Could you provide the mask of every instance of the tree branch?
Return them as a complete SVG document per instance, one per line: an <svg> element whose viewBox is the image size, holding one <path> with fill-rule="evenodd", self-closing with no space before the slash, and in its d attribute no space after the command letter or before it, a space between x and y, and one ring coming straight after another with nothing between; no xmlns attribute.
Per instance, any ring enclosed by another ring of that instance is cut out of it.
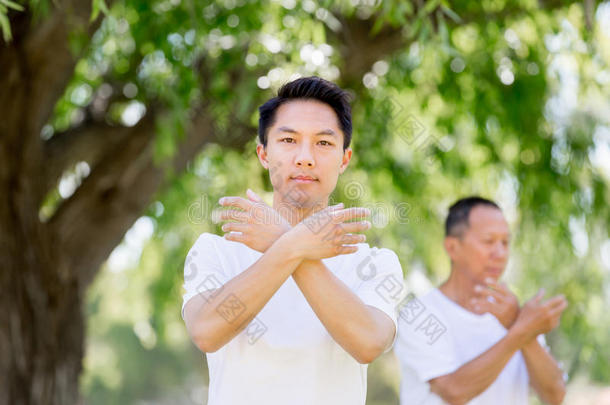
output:
<svg viewBox="0 0 610 405"><path fill-rule="evenodd" d="M407 41L403 36L402 29L386 26L374 35L370 34L375 22L374 18L363 20L355 16L347 17L339 16L342 27L337 33L327 28L326 33L337 45L342 56L341 77L342 84L346 87L358 90L362 89L362 78L371 68L375 62L391 55L406 45Z"/></svg>
<svg viewBox="0 0 610 405"><path fill-rule="evenodd" d="M169 178L170 168L177 173L183 171L187 162L193 158L213 136L213 128L206 110L202 108L195 111L185 137L179 144L178 150L172 160L161 167L156 165L153 160L155 122L153 114L148 114L134 127L124 129L125 133L122 141L108 152L72 196L60 206L48 224L53 234L58 236L60 248L70 260L69 267L71 272L77 276L81 288L85 288L92 280L99 268L122 238L125 233L145 209Z"/></svg>
<svg viewBox="0 0 610 405"><path fill-rule="evenodd" d="M24 179L23 186L32 202L40 202L46 190L41 186L40 175L45 169L42 163L44 154L40 134L41 127L49 120L55 105L73 74L78 55L74 55L69 48L69 35L79 34L84 38L89 38L101 23L101 17L93 22L89 21L91 13L91 1L67 0L54 2L49 16L34 25L31 10L12 14L10 22L14 38L10 43L0 42L0 109L2 116L0 123L0 133L2 137L0 156L6 153L15 156L15 164L6 175L7 178L18 176ZM37 215L37 204L31 204L35 209L31 215Z"/></svg>
<svg viewBox="0 0 610 405"><path fill-rule="evenodd" d="M86 161L90 167L95 167L101 159L111 151L116 150L118 146L132 132L132 128L128 127L110 125L104 122L87 122L83 125L55 135L45 143L44 158L43 188L46 193L56 186L59 179L64 171L69 167L80 161Z"/></svg>
<svg viewBox="0 0 610 405"><path fill-rule="evenodd" d="M341 23L341 29L336 32L326 26L326 34L338 48L341 54L343 63L341 67L341 81L343 86L353 89L357 92L362 91L362 77L371 69L373 64L377 61L391 56L400 49L405 49L413 40L406 37L403 33L402 27L393 27L385 23L377 33L372 33L373 26L378 18L383 18L378 15L374 15L367 19L360 19L354 14L348 17L340 15L334 15ZM467 2L463 10L457 9L452 10L460 17L460 22L456 23L449 18L447 22L451 26L467 24L475 21L486 22L492 20L502 20L526 14L531 10L520 8L506 8L496 13L485 12L478 7L474 8ZM430 12L430 17L426 16L420 17L419 9L424 6L423 2L413 3L414 10L410 19L410 24L414 23L417 18L431 18L431 23L434 29L438 29L438 20L432 17L438 13L447 14L440 7ZM551 0L539 1L539 7L547 11L567 7L567 2ZM591 2L585 1L585 12L592 7Z"/></svg>

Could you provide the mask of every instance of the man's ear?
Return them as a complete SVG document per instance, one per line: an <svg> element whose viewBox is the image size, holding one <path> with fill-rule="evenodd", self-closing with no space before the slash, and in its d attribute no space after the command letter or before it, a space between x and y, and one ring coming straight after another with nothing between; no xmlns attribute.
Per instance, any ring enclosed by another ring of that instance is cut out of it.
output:
<svg viewBox="0 0 610 405"><path fill-rule="evenodd" d="M456 258L457 258L459 249L460 242L458 238L454 236L447 236L444 240L444 247L448 255L453 262Z"/></svg>
<svg viewBox="0 0 610 405"><path fill-rule="evenodd" d="M269 168L269 164L265 145L263 145L259 143L256 149L257 155L261 164L264 168L268 170Z"/></svg>
<svg viewBox="0 0 610 405"><path fill-rule="evenodd" d="M352 149L348 147L344 152L340 168L340 174L342 174L346 169L351 159L352 155Z"/></svg>

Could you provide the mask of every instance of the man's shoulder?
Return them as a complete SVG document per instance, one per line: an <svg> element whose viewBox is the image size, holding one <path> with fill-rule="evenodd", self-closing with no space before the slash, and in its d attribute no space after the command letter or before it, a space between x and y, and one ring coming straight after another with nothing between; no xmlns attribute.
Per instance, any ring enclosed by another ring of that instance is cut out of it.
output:
<svg viewBox="0 0 610 405"><path fill-rule="evenodd" d="M450 313L438 288L433 288L421 294L408 293L401 305L401 309L404 313L404 317L406 321L415 316L432 317L441 321L445 321L445 316Z"/></svg>
<svg viewBox="0 0 610 405"><path fill-rule="evenodd" d="M249 249L247 246L241 243L233 241L230 241L221 236L208 232L204 232L199 235L195 242L193 246L201 250L209 252L215 252L219 254L225 254L223 253L233 252L240 249Z"/></svg>
<svg viewBox="0 0 610 405"><path fill-rule="evenodd" d="M398 257L396 253L392 249L374 246L371 246L367 243L359 243L357 252L353 253L354 257L359 257L357 256L365 257L369 256L374 259L389 259L398 261Z"/></svg>
<svg viewBox="0 0 610 405"><path fill-rule="evenodd" d="M221 241L226 241L226 239L218 235L208 232L202 232L198 237L196 241L196 243L201 243L199 242L206 243L217 243Z"/></svg>
<svg viewBox="0 0 610 405"><path fill-rule="evenodd" d="M433 305L442 305L443 301L443 299L442 292L436 287L435 287L428 290L422 294L420 296L421 301L428 304Z"/></svg>
<svg viewBox="0 0 610 405"><path fill-rule="evenodd" d="M193 247L200 248L214 249L216 245L218 245L224 239L217 235L207 232L203 232L198 236L193 245Z"/></svg>
<svg viewBox="0 0 610 405"><path fill-rule="evenodd" d="M396 271L402 274L402 268L397 254L392 250L388 248L382 248L370 245L366 243L362 243L358 244L358 251L351 254L358 265L373 265L387 271Z"/></svg>

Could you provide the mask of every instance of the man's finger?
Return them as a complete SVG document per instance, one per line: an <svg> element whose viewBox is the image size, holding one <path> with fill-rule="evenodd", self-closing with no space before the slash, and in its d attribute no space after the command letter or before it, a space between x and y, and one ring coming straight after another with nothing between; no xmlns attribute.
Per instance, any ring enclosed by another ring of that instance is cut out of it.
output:
<svg viewBox="0 0 610 405"><path fill-rule="evenodd" d="M505 297L503 293L492 288L487 287L479 284L477 284L474 289L476 294L483 297L487 300L487 297L493 297L493 298L496 302L500 302L505 300Z"/></svg>
<svg viewBox="0 0 610 405"><path fill-rule="evenodd" d="M475 312L479 314L482 314L488 312L492 312L491 309L491 303L485 299L472 298L471 301L471 305Z"/></svg>
<svg viewBox="0 0 610 405"><path fill-rule="evenodd" d="M349 233L354 233L363 232L371 228L371 223L368 221L361 221L359 222L354 222L344 223L340 225L344 232Z"/></svg>
<svg viewBox="0 0 610 405"><path fill-rule="evenodd" d="M335 205L333 205L328 207L328 209L333 210L343 209L344 208L344 204L343 203L339 203Z"/></svg>
<svg viewBox="0 0 610 405"><path fill-rule="evenodd" d="M492 288L497 291L505 295L509 295L512 294L505 282L500 283L500 282L492 278L487 277L485 280L487 286Z"/></svg>
<svg viewBox="0 0 610 405"><path fill-rule="evenodd" d="M224 238L231 241L240 242L244 242L247 240L247 236L244 234L236 232L232 232L224 234Z"/></svg>
<svg viewBox="0 0 610 405"><path fill-rule="evenodd" d="M356 219L361 219L370 216L370 211L368 208L358 207L352 207L350 208L333 211L329 214L332 216L335 223L339 223Z"/></svg>
<svg viewBox="0 0 610 405"><path fill-rule="evenodd" d="M340 247L337 253L340 255L354 253L358 251L358 246L354 246L347 245Z"/></svg>
<svg viewBox="0 0 610 405"><path fill-rule="evenodd" d="M225 221L232 220L242 222L248 222L250 219L250 215L247 213L243 211L233 210L222 210L218 215L219 220L221 221Z"/></svg>
<svg viewBox="0 0 610 405"><path fill-rule="evenodd" d="M563 301L565 302L562 302L558 305L554 307L550 310L551 315L554 316L560 316L562 312L566 309L568 305L567 301Z"/></svg>
<svg viewBox="0 0 610 405"><path fill-rule="evenodd" d="M340 243L344 245L351 245L359 243L364 243L366 240L366 236L362 234L344 234L340 239Z"/></svg>
<svg viewBox="0 0 610 405"><path fill-rule="evenodd" d="M251 201L264 204L264 202L262 198L252 190L251 189L247 189L246 194Z"/></svg>
<svg viewBox="0 0 610 405"><path fill-rule="evenodd" d="M230 196L226 196L219 199L219 205L226 207L230 207L228 206L239 208L247 212L255 203L246 199L242 197Z"/></svg>
<svg viewBox="0 0 610 405"><path fill-rule="evenodd" d="M567 304L567 302L564 296L563 295L559 295L554 297L553 297L544 302L542 305L546 306L550 308L554 308L559 306L563 304Z"/></svg>
<svg viewBox="0 0 610 405"><path fill-rule="evenodd" d="M531 300L532 301L538 304L543 297L545 293L545 289L544 288L540 288L538 292Z"/></svg>
<svg viewBox="0 0 610 405"><path fill-rule="evenodd" d="M250 227L250 225L248 224L237 222L228 222L230 223L225 223L222 227L222 231L225 232L238 232L243 233L247 231Z"/></svg>

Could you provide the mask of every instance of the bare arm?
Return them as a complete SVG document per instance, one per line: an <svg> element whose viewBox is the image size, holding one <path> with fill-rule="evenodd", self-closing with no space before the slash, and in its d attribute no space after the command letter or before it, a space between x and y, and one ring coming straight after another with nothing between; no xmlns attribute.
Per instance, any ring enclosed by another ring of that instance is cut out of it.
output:
<svg viewBox="0 0 610 405"><path fill-rule="evenodd" d="M392 342L396 332L393 321L382 311L364 304L354 293L329 271L319 258L321 250L326 250L329 243L336 246L349 245L365 241L365 235L356 234L370 228L370 222L343 222L368 215L368 211L357 208L341 210L341 204L326 210L326 219L319 222L323 225L314 232L301 224L293 228L282 219L277 212L267 205L254 192L248 191L250 201L236 196L223 198L222 205L238 208L242 211L231 210L222 212L220 219L239 221L226 223L223 228L228 239L243 243L256 250L263 252L281 236L286 234L292 241L293 249L300 251L299 255L304 259L292 275L294 279L318 317L332 337L360 363L369 363L381 354ZM339 216L337 221L330 221L329 213L333 212ZM342 254L356 251L357 247L348 247L352 250L342 250Z"/></svg>
<svg viewBox="0 0 610 405"><path fill-rule="evenodd" d="M465 364L453 373L430 380L430 389L451 404L464 404L488 388L495 380L515 352L531 343L539 335L553 329L558 325L561 314L567 305L565 299L561 296L554 297L543 303L539 303L544 293L542 289L536 296L525 304L514 323L510 328L506 336L480 356Z"/></svg>
<svg viewBox="0 0 610 405"><path fill-rule="evenodd" d="M370 363L387 349L392 342L396 331L393 321L383 311L365 304L319 260L304 260L295 271L292 276L314 311L333 339L355 358L360 363Z"/></svg>
<svg viewBox="0 0 610 405"><path fill-rule="evenodd" d="M551 404L561 404L565 395L565 385L562 371L550 353L541 346L536 339L523 346L521 351L525 360L530 380L530 383L542 401Z"/></svg>
<svg viewBox="0 0 610 405"><path fill-rule="evenodd" d="M521 348L522 353L526 364L531 385L542 400L553 405L561 403L565 394L565 386L561 370L550 353L540 346L537 339L532 339ZM496 282L492 279L486 280L487 288L481 285L474 288L481 298L475 299L475 309L480 309L481 313L490 312L509 330L519 315L519 308L517 298L508 288L506 284ZM553 302L557 303L560 313L565 307L565 300L561 297L556 297ZM548 305L547 310L552 312L558 309ZM493 300L488 300L489 296L493 296Z"/></svg>
<svg viewBox="0 0 610 405"><path fill-rule="evenodd" d="M198 296L190 300L185 307L185 320L189 334L196 345L204 352L212 352L221 348L247 326L304 259L319 259L356 252L357 246L347 246L361 241L359 236L345 235L355 226L350 224L341 225L346 221L363 215L361 208L322 213L328 221L324 223L335 237L330 240L325 239L326 233L315 233L309 228L313 225L302 223L291 229L282 225L272 226L272 224L263 226L268 231L256 234L244 233L231 233L224 236L228 239L238 242L248 241L247 245L263 252L263 256L255 263L215 292ZM224 211L223 215L238 218L244 212ZM232 223L225 226L237 227L244 224ZM264 242L264 249L259 245Z"/></svg>
<svg viewBox="0 0 610 405"><path fill-rule="evenodd" d="M492 384L504 368L510 359L522 344L523 338L515 333L508 333L505 337L485 352L476 358L465 364L453 373L432 379L429 382L431 391L438 395L451 405L455 405L464 404L481 393Z"/></svg>
<svg viewBox="0 0 610 405"><path fill-rule="evenodd" d="M213 352L221 348L245 328L249 323L259 312L300 263L301 259L290 254L289 245L280 238L267 251L262 257L246 270L226 283L221 289L196 296L187 302L185 309L185 321L189 335L195 344L204 352Z"/></svg>

